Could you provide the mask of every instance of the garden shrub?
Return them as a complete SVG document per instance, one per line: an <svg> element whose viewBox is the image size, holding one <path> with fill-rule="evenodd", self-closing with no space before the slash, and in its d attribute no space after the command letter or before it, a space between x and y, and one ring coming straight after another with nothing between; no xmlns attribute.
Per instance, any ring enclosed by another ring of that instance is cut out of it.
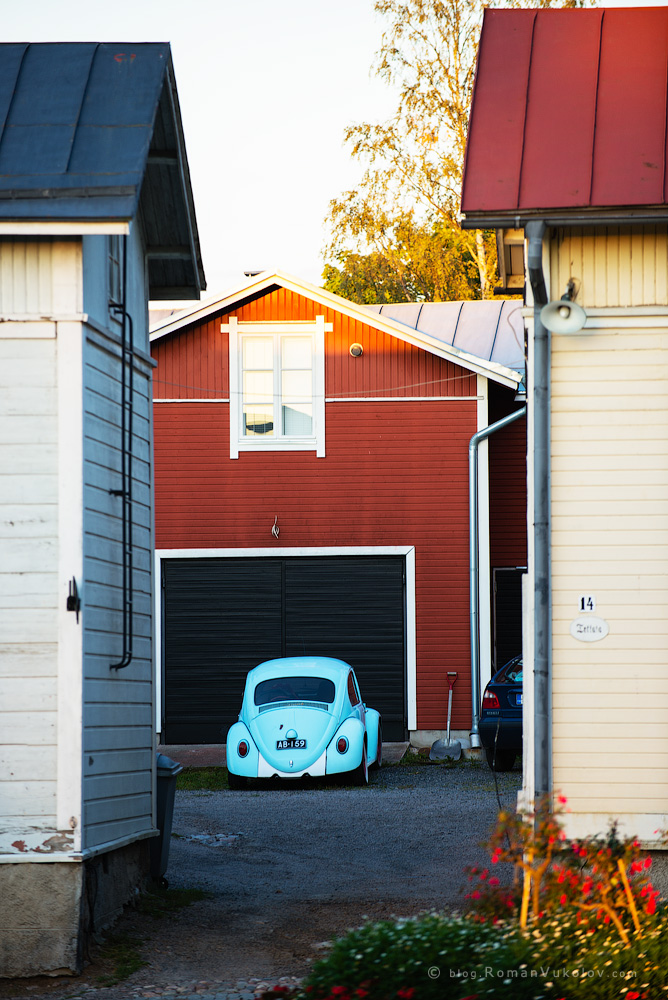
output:
<svg viewBox="0 0 668 1000"><path fill-rule="evenodd" d="M561 797L555 813L542 804L533 817L502 812L489 844L491 859L489 868L468 870L472 888L466 896L470 910L464 917L433 913L407 919L369 923L334 942L327 957L317 963L302 987L307 1000L504 1000L656 1000L668 997L668 913L657 903L658 895L650 880L651 861L635 838L621 838L614 823L605 836L567 842L559 818L566 800ZM508 885L497 874L499 863L511 864L513 876Z"/></svg>

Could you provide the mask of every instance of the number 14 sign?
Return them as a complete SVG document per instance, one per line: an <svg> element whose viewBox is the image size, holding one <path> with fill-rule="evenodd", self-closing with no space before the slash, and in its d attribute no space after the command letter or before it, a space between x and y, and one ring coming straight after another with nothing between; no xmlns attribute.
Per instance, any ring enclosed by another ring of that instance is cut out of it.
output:
<svg viewBox="0 0 668 1000"><path fill-rule="evenodd" d="M594 595L585 594L587 595L580 595L578 601L578 608L579 612L594 612L596 609L596 600Z"/></svg>

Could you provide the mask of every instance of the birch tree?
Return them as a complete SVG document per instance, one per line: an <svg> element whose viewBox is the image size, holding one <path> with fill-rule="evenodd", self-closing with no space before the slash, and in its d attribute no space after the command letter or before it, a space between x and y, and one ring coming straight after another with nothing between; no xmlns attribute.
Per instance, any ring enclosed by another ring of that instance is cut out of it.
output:
<svg viewBox="0 0 668 1000"><path fill-rule="evenodd" d="M485 3L481 0L376 0L375 9L387 22L374 70L397 94L397 108L390 120L380 124L362 123L348 126L343 139L365 170L358 186L331 201L327 220L328 242L325 251L324 287L361 302L466 299L491 297L496 276L496 248L494 234L463 230L458 221L463 165L480 27ZM588 0L501 0L498 7L588 6Z"/></svg>

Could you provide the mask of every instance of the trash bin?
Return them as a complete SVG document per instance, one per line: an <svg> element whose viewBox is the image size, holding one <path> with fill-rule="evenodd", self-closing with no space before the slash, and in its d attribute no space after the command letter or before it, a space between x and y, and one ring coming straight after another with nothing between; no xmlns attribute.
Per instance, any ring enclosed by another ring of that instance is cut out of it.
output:
<svg viewBox="0 0 668 1000"><path fill-rule="evenodd" d="M163 884L167 884L164 875L168 865L177 775L184 769L181 764L172 760L164 754L158 753L156 761L157 773L157 780L156 784L157 798L156 820L159 831L159 836L152 839L150 858L152 878L161 880Z"/></svg>

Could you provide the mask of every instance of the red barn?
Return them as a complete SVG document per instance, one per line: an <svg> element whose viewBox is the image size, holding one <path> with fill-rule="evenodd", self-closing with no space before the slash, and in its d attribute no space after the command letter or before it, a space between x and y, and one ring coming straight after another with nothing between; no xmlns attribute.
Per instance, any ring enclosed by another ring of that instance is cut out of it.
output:
<svg viewBox="0 0 668 1000"><path fill-rule="evenodd" d="M262 273L234 294L164 320L153 332L154 378L156 553L160 601L163 742L171 743L219 743L238 714L246 671L268 657L306 653L335 655L355 665L365 700L382 713L385 739L428 743L444 730L447 704L446 670L457 670L452 728L467 736L471 725L471 675L469 577L469 442L475 433L515 409L524 365L523 325L517 301L359 306L286 275ZM521 611L518 580L526 561L525 420L519 419L481 445L479 458L480 638L482 685L493 667L521 649Z"/></svg>

